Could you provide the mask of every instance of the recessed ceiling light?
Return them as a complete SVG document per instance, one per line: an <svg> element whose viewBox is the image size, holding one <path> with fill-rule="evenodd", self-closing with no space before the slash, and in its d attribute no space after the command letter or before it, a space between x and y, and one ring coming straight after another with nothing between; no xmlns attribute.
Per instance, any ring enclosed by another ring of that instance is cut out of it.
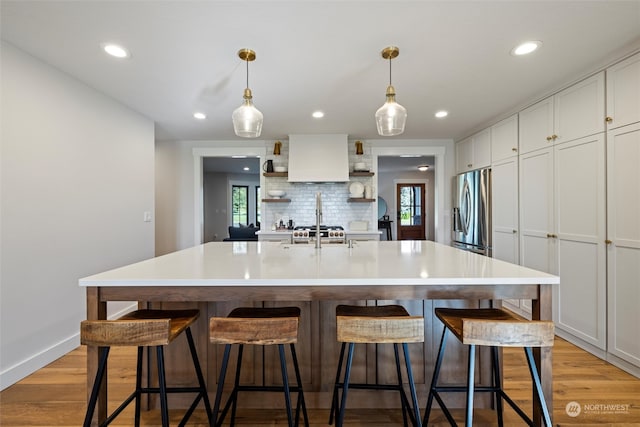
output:
<svg viewBox="0 0 640 427"><path fill-rule="evenodd" d="M443 118L447 116L448 116L448 112L443 110L436 112L435 115L436 118Z"/></svg>
<svg viewBox="0 0 640 427"><path fill-rule="evenodd" d="M248 167L243 167L244 172L245 171L249 171L251 169Z"/></svg>
<svg viewBox="0 0 640 427"><path fill-rule="evenodd" d="M320 111L316 111L312 113L312 117L316 118L320 118L324 117L324 112Z"/></svg>
<svg viewBox="0 0 640 427"><path fill-rule="evenodd" d="M193 115L193 117L199 120L203 120L207 118L206 114L205 114L201 112L195 112Z"/></svg>
<svg viewBox="0 0 640 427"><path fill-rule="evenodd" d="M128 58L131 56L128 50L121 46L114 44L106 43L101 46L105 52L110 55L117 58Z"/></svg>
<svg viewBox="0 0 640 427"><path fill-rule="evenodd" d="M520 56L532 53L540 47L542 43L541 41L534 40L532 41L527 41L520 44L514 48L511 52L512 55Z"/></svg>
<svg viewBox="0 0 640 427"><path fill-rule="evenodd" d="M418 165L418 170L423 172L428 170L429 166L427 165L420 165L419 167Z"/></svg>

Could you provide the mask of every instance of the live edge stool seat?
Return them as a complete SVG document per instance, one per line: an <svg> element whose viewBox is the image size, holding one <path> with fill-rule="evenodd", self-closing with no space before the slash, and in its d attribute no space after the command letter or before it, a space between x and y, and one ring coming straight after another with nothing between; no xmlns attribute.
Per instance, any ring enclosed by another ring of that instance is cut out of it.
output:
<svg viewBox="0 0 640 427"><path fill-rule="evenodd" d="M414 426L421 426L421 419L408 349L408 343L424 342L424 318L420 316L410 316L406 309L399 305L370 306L338 305L336 309L336 321L337 341L342 342L334 386L329 422L331 425L335 417L336 427L341 427L344 422L347 398L349 389L365 389L398 391L400 396L404 425L407 426L407 413L409 419ZM350 383L350 377L355 343L386 344L393 344L398 384L374 384ZM402 345L411 398L410 403L404 389L399 358L399 344ZM345 358L345 348L348 344L344 376L342 376L342 368ZM340 400L338 395L341 388L342 394Z"/></svg>
<svg viewBox="0 0 640 427"><path fill-rule="evenodd" d="M115 320L86 320L81 323L81 344L104 347L100 360L96 377L92 390L83 426L90 426L94 413L100 389L105 375L109 351L112 346L137 346L136 389L100 426L105 426L111 422L135 399L135 426L140 426L140 399L142 394L158 393L160 397L162 427L169 427L169 420L167 398L167 393L196 393L196 396L179 425L184 426L202 399L210 422L211 409L190 326L199 318L199 309L183 310L159 310L141 309L129 313ZM168 387L165 376L163 349L183 332L185 331L198 383L196 387ZM145 347L155 347L156 351L159 387L142 387L142 365L143 351Z"/></svg>
<svg viewBox="0 0 640 427"><path fill-rule="evenodd" d="M503 390L499 364L498 347L523 347L532 379L535 395L535 399L540 406L545 426L551 427L550 415L544 398L540 379L533 356L532 347L552 347L554 342L554 324L550 321L530 321L519 318L504 310L494 308L478 309L435 308L435 314L445 325L435 366L423 422L427 426L434 397L452 427L457 425L450 412L446 407L440 395L441 392L467 392L465 419L465 426L473 426L473 391L494 393L499 427L504 425L502 400L507 402L530 427L534 423ZM467 386L438 386L437 382L445 351L447 336L450 331L461 343L469 346ZM477 345L491 347L493 382L491 386L474 386L475 353Z"/></svg>
<svg viewBox="0 0 640 427"><path fill-rule="evenodd" d="M263 308L259 307L240 307L235 309L226 317L211 317L210 322L210 342L217 344L225 344L224 353L217 388L213 411L215 426L222 426L227 413L231 408L231 426L235 425L236 410L239 392L255 392L259 391L276 392L283 392L289 427L298 426L300 417L300 411L302 411L305 426L309 425L300 372L295 347L298 337L300 314L300 309L296 307ZM241 365L244 345L277 345L278 349L282 376L282 386L254 385L240 385ZM221 412L220 410L225 380L231 349L233 344L238 345L236 370L233 388ZM290 385L284 349L286 344L289 344L297 385ZM294 419L291 403L290 392L297 393L297 403Z"/></svg>

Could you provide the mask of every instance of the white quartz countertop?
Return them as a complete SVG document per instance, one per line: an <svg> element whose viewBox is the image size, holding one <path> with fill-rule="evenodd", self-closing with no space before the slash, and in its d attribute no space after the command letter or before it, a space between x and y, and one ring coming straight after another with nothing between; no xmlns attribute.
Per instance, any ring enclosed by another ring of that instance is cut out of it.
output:
<svg viewBox="0 0 640 427"><path fill-rule="evenodd" d="M560 277L428 241L359 241L351 248L344 244L327 244L318 249L311 245L284 244L279 242L260 241L256 242L211 242L80 279L80 286L282 286L307 286L431 285L558 284Z"/></svg>

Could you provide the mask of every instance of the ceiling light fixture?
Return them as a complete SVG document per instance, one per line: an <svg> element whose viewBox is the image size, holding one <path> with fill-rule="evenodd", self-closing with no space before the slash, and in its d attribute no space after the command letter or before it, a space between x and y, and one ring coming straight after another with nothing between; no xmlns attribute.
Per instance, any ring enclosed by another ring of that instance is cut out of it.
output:
<svg viewBox="0 0 640 427"><path fill-rule="evenodd" d="M443 118L448 116L448 112L444 110L443 110L436 112L435 115L436 118Z"/></svg>
<svg viewBox="0 0 640 427"><path fill-rule="evenodd" d="M399 47L391 46L382 50L381 55L384 59L389 59L389 84L386 93L386 101L384 105L378 109L375 115L378 133L382 136L393 136L402 134L404 131L407 115L406 109L395 101L395 90L392 85L391 76L391 60L399 55Z"/></svg>
<svg viewBox="0 0 640 427"><path fill-rule="evenodd" d="M204 113L200 112L195 112L193 115L193 117L199 120L203 120L206 119L206 115Z"/></svg>
<svg viewBox="0 0 640 427"><path fill-rule="evenodd" d="M512 55L519 56L529 54L535 51L541 46L542 42L534 40L532 41L527 41L520 44L510 51Z"/></svg>
<svg viewBox="0 0 640 427"><path fill-rule="evenodd" d="M263 123L263 114L253 105L252 98L252 93L249 87L249 62L256 60L256 55L254 51L249 49L242 49L237 53L241 59L246 62L246 76L247 82L243 97L245 102L232 113L232 118L235 134L240 137L253 138L260 136Z"/></svg>
<svg viewBox="0 0 640 427"><path fill-rule="evenodd" d="M312 113L312 117L317 118L322 118L324 117L324 113L321 111L316 111Z"/></svg>
<svg viewBox="0 0 640 427"><path fill-rule="evenodd" d="M427 165L420 165L419 167L418 165L418 170L423 172L428 170L429 168L429 166Z"/></svg>
<svg viewBox="0 0 640 427"><path fill-rule="evenodd" d="M128 50L121 46L114 44L110 43L106 43L102 45L103 50L108 54L114 57L119 58L129 58L130 54Z"/></svg>

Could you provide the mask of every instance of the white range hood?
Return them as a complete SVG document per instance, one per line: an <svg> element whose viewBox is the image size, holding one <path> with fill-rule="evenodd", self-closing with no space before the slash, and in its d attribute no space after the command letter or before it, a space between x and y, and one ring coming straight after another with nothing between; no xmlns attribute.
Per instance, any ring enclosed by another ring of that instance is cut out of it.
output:
<svg viewBox="0 0 640 427"><path fill-rule="evenodd" d="M291 134L289 138L289 147L288 182L345 182L349 180L348 148L347 134L319 134L309 135Z"/></svg>

